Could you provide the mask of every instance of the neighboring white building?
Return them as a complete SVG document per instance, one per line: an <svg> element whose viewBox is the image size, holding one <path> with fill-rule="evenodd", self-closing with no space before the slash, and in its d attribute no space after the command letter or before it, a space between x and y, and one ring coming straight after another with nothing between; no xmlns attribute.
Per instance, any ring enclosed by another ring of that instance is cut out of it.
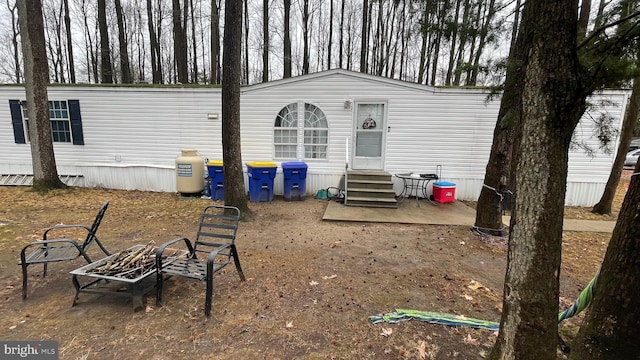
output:
<svg viewBox="0 0 640 360"><path fill-rule="evenodd" d="M457 183L456 198L475 201L480 193L500 102L498 97L488 100L488 90L463 88L437 88L343 70L328 71L244 87L241 91L241 126L243 163L249 161L305 161L308 165L307 192L311 194L322 188L337 186L347 164L352 169L378 169L393 173L406 172L435 173L439 164L443 180ZM191 87L56 85L48 89L55 138L54 149L60 175L83 175L84 186L159 191L176 191L175 160L184 148L197 149L202 156L211 159L222 159L221 134L221 88ZM20 102L26 97L22 86L1 86L0 92L0 143L0 174L32 174L31 157L25 129L25 117ZM570 154L566 204L591 206L601 197L615 155L596 151L592 158L582 150L573 150ZM589 101L594 105L577 127L575 138L598 150L599 143L593 132L593 118L606 114L612 119L612 126L619 130L629 92L612 90L595 94ZM274 186L275 195L282 194L282 175L279 167ZM395 189L400 193L401 187L398 182Z"/></svg>

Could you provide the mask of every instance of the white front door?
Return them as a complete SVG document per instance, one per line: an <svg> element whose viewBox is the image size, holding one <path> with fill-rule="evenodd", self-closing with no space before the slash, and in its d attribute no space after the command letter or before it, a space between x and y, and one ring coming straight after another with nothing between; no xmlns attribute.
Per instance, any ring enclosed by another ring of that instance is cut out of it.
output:
<svg viewBox="0 0 640 360"><path fill-rule="evenodd" d="M383 170L383 165L386 129L386 103L382 102L356 102L355 107L354 135L352 157L352 169L363 170Z"/></svg>

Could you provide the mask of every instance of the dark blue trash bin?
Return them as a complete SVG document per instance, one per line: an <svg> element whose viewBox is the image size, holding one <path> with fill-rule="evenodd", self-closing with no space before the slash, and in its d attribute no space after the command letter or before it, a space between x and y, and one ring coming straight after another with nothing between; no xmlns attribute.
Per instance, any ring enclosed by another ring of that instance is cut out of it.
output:
<svg viewBox="0 0 640 360"><path fill-rule="evenodd" d="M273 189L274 179L276 174L277 166L274 162L247 162L247 173L249 181L249 196L251 202L268 202L272 201L274 196Z"/></svg>
<svg viewBox="0 0 640 360"><path fill-rule="evenodd" d="M224 181L223 160L210 160L207 164L208 172L210 180L211 198L213 200L224 200Z"/></svg>
<svg viewBox="0 0 640 360"><path fill-rule="evenodd" d="M284 196L285 200L303 200L306 193L306 178L308 166L303 162L284 162L282 166L284 178Z"/></svg>

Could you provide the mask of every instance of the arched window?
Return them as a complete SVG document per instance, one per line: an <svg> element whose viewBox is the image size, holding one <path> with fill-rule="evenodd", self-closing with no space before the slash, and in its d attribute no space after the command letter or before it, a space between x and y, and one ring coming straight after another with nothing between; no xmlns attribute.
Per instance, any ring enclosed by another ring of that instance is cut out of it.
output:
<svg viewBox="0 0 640 360"><path fill-rule="evenodd" d="M327 159L328 133L328 123L325 114L317 106L302 102L297 103L292 103L284 107L278 114L275 121L274 136L275 158L280 159ZM298 110L303 108L303 112Z"/></svg>

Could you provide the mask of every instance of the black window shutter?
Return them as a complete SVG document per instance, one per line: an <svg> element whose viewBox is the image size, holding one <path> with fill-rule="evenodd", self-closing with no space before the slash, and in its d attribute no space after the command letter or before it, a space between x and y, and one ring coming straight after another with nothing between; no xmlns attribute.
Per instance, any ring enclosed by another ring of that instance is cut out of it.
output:
<svg viewBox="0 0 640 360"><path fill-rule="evenodd" d="M69 111L70 119L72 134L72 141L74 145L84 145L82 123L81 114L80 109L79 100L68 100Z"/></svg>
<svg viewBox="0 0 640 360"><path fill-rule="evenodd" d="M26 144L24 129L24 124L22 120L22 111L21 104L19 100L9 100L10 109L15 143L22 144Z"/></svg>

